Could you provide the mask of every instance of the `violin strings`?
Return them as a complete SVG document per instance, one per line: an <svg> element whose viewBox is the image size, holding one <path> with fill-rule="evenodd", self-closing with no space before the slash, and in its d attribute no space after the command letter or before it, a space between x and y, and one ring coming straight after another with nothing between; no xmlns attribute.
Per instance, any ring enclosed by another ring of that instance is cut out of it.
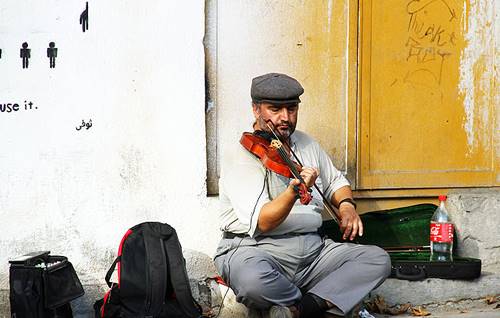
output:
<svg viewBox="0 0 500 318"><path fill-rule="evenodd" d="M322 198L323 200L323 204L326 209L328 213L336 223L340 226L340 217L338 217L330 203L325 197L324 195L315 182L313 185ZM297 162L300 166L304 166L303 165L298 157L288 144L282 139L283 137L279 131L275 131L274 128L269 125L269 121L274 127L274 123L269 119L265 121L265 122L267 126L270 130L273 135L279 140L281 141L281 145L287 144L286 145L287 147L290 152L294 157L297 161ZM281 151L285 151L282 148ZM289 160L288 156L286 156L288 160ZM279 134L280 136L277 135Z"/></svg>
<svg viewBox="0 0 500 318"><path fill-rule="evenodd" d="M280 147L276 149L284 161L286 161L287 165L289 166L293 176L297 179L298 179L302 182L304 182L298 171L294 165L294 164L290 159L288 155L283 149L284 148Z"/></svg>

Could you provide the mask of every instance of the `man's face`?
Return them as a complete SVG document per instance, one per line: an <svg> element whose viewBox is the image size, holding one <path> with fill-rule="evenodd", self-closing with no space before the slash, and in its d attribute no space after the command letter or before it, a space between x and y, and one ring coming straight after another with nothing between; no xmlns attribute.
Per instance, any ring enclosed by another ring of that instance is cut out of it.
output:
<svg viewBox="0 0 500 318"><path fill-rule="evenodd" d="M298 115L298 104L294 103L290 104L272 104L263 102L259 104L253 104L253 112L256 119L256 125L255 129L258 130L271 131L265 123L269 120L273 123L275 128L285 139L289 138L294 131L296 126Z"/></svg>

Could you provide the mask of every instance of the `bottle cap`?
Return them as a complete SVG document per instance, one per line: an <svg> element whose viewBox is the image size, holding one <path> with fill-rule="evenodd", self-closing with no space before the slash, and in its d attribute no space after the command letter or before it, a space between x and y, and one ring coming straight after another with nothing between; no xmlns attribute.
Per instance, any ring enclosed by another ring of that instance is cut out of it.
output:
<svg viewBox="0 0 500 318"><path fill-rule="evenodd" d="M439 201L446 201L447 197L446 195L439 195L438 197Z"/></svg>

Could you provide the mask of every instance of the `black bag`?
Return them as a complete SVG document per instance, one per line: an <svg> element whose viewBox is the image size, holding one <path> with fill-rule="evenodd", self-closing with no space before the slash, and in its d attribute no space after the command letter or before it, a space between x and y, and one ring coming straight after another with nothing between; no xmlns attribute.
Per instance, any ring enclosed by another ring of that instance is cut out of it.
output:
<svg viewBox="0 0 500 318"><path fill-rule="evenodd" d="M72 265L65 256L51 256L49 251L43 251L41 252L35 252L18 257L9 261L10 265L9 273L10 287L10 296L11 318L73 318L70 301L85 294L83 288Z"/></svg>
<svg viewBox="0 0 500 318"><path fill-rule="evenodd" d="M201 317L201 311L192 296L181 246L174 228L167 224L155 222L146 222L137 225L128 230L122 239L118 251L118 255L106 275L105 279L110 289L103 298L94 304L96 318L128 317L133 318L149 317L154 318L172 318L183 317L194 318ZM109 282L117 264L118 274L118 284Z"/></svg>

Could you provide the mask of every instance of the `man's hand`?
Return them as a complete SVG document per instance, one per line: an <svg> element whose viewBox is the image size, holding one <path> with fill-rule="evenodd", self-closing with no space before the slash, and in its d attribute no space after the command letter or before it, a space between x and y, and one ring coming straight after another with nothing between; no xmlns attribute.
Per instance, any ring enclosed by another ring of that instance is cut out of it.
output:
<svg viewBox="0 0 500 318"><path fill-rule="evenodd" d="M309 188L313 186L319 174L319 170L317 168L307 167L303 167L300 173L300 175L304 181L305 185Z"/></svg>
<svg viewBox="0 0 500 318"><path fill-rule="evenodd" d="M357 236L355 235L363 236L363 225L361 220L354 207L351 203L347 202L343 202L339 207L339 213L341 217L341 223L340 227L343 234L343 238L345 241L348 237L352 241Z"/></svg>

